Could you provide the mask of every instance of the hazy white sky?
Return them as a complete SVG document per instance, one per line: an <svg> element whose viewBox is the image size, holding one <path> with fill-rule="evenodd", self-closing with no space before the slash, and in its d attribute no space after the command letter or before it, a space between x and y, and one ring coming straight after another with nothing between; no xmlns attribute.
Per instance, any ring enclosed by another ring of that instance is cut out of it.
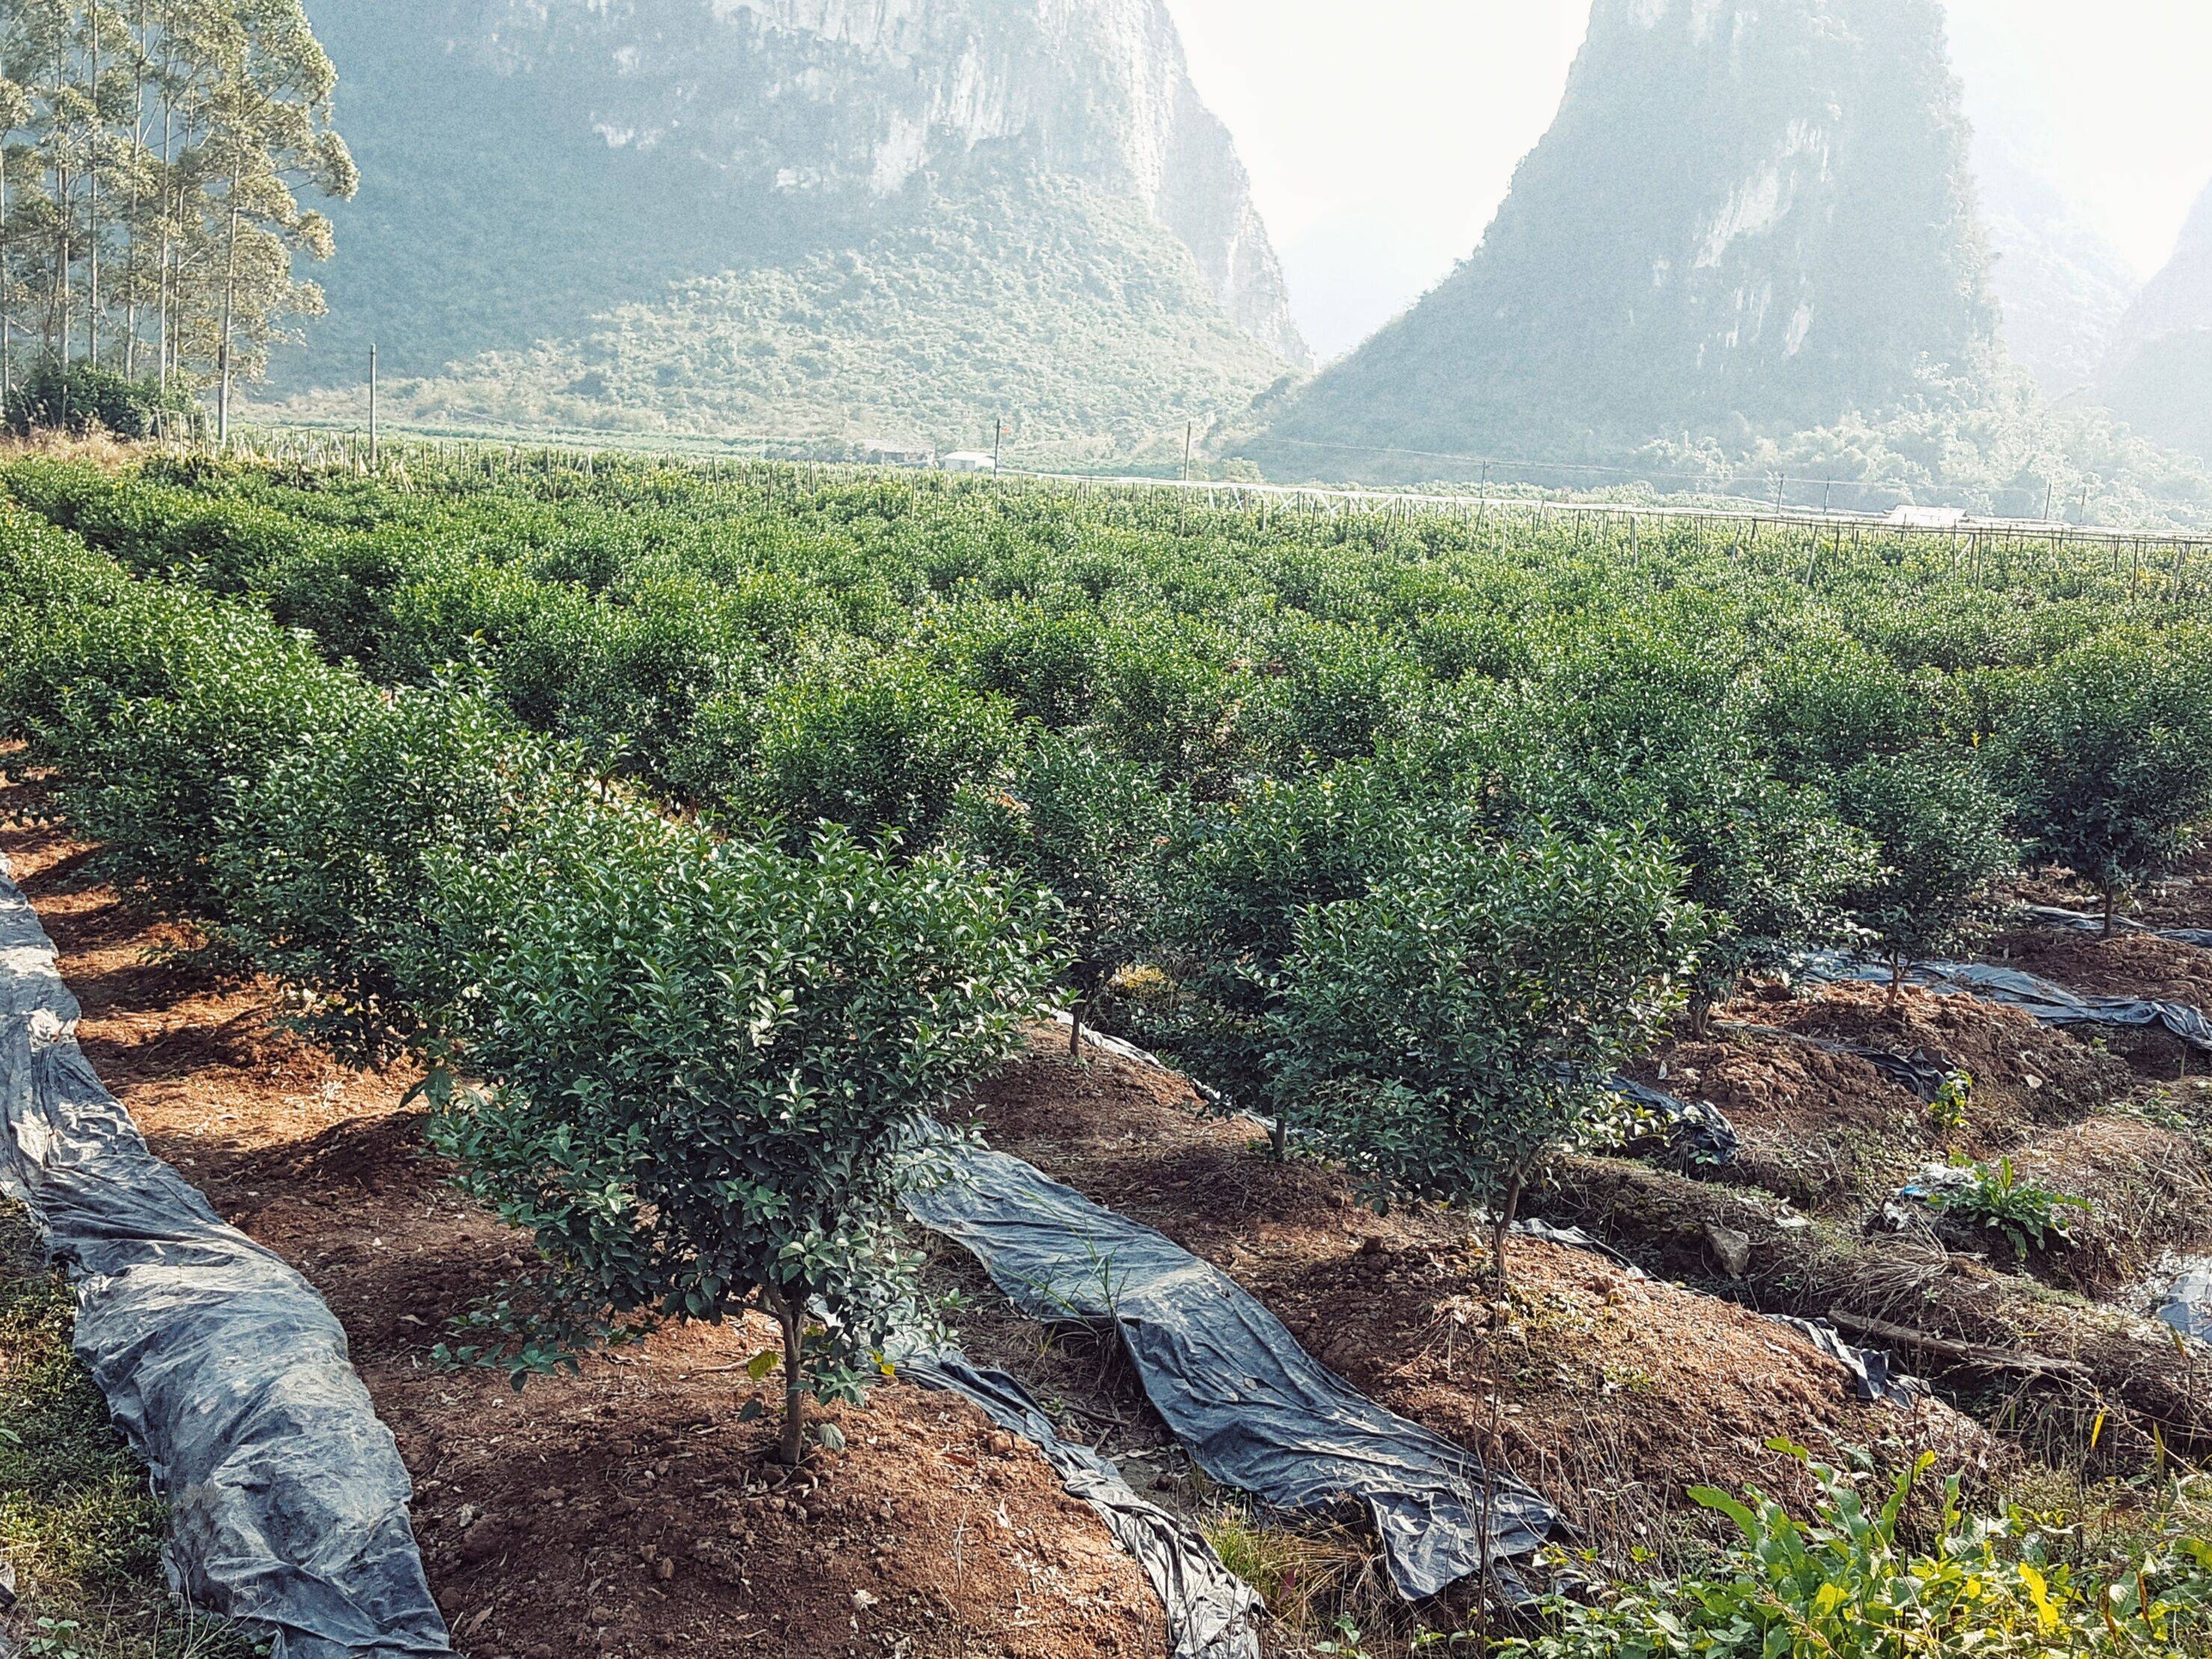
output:
<svg viewBox="0 0 2212 1659"><path fill-rule="evenodd" d="M1522 157L1550 124L1588 21L1587 0L1168 0L1184 33L1199 88L1236 135L1288 272L1300 321L1325 356L1346 349L1438 281L1476 245ZM1958 66L1977 116L2047 135L2051 169L2146 274L2164 264L2190 206L2212 176L2212 0L1948 0Z"/></svg>

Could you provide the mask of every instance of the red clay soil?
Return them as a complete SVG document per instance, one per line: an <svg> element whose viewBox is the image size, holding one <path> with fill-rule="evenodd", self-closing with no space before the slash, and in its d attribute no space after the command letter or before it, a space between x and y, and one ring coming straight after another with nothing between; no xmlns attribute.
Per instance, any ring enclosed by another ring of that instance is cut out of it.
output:
<svg viewBox="0 0 2212 1659"><path fill-rule="evenodd" d="M1686 1098L1707 1101L1726 1115L1742 1142L1740 1157L1723 1176L1771 1190L1811 1211L1863 1206L1871 1195L1894 1187L1917 1162L1914 1150L1926 1115L1915 1098L1862 1058L1827 1053L1760 1032L1720 1032L1711 1040L1683 1042L1632 1069L1638 1079Z"/></svg>
<svg viewBox="0 0 2212 1659"><path fill-rule="evenodd" d="M979 1102L988 1140L1209 1259L1261 1297L1316 1355L1382 1403L1474 1448L1535 1486L1607 1549L1660 1543L1664 1513L1681 1510L1687 1486L1758 1483L1779 1494L1806 1495L1797 1467L1765 1445L1778 1434L1832 1455L1848 1446L1878 1446L1894 1457L1928 1445L1954 1467L1978 1463L1990 1444L1978 1425L1937 1403L1907 1412L1856 1401L1842 1368L1787 1329L1722 1299L1638 1279L1600 1255L1525 1240L1515 1242L1511 1295L1498 1297L1464 1218L1423 1207L1377 1216L1358 1206L1343 1176L1316 1162L1274 1163L1257 1155L1252 1125L1201 1118L1196 1096L1183 1080L1097 1053L1073 1064L1054 1033L981 1092Z"/></svg>
<svg viewBox="0 0 2212 1659"><path fill-rule="evenodd" d="M441 1182L446 1170L421 1150L417 1115L399 1106L404 1078L353 1071L274 1026L269 988L217 981L177 930L148 924L87 874L85 849L34 822L35 789L0 785L0 847L60 950L60 969L85 1009L79 1035L88 1059L161 1154L200 1185L223 1215L292 1262L325 1297L348 1331L354 1358L416 1482L415 1522L436 1595L466 1653L537 1659L568 1652L942 1656L945 1659L1066 1659L1164 1654L1164 1614L1148 1584L1088 1509L1066 1496L1031 1449L996 1431L964 1403L898 1384L879 1389L866 1409L833 1412L849 1447L788 1485L769 1460L776 1419L740 1424L738 1411L757 1391L739 1367L770 1341L766 1327L678 1329L518 1395L494 1375L440 1371L428 1356L444 1324L526 1261L522 1240Z"/></svg>
<svg viewBox="0 0 2212 1659"><path fill-rule="evenodd" d="M2137 1089L2137 1079L2124 1063L2069 1033L2045 1027L2021 1011L1968 997L1905 988L1893 1009L1887 988L1849 983L1818 987L1802 997L1768 994L1738 1000L1725 1014L1829 1041L1875 1048L1906 1056L1918 1051L1970 1076L1969 1132L1998 1147L2033 1127L2071 1122L2122 1101ZM1904 1088L1892 1085L1895 1096L1918 1109Z"/></svg>
<svg viewBox="0 0 2212 1659"><path fill-rule="evenodd" d="M2212 1010L2212 951L2146 933L2121 932L2111 937L2029 927L2000 934L1978 953L1983 959L2024 969L2081 994L2166 1000Z"/></svg>
<svg viewBox="0 0 2212 1659"><path fill-rule="evenodd" d="M2154 928L2212 928L2212 845L2204 846L2185 860L2169 877L2147 887L2120 906L2119 915ZM2101 913L2102 899L2067 870L2044 870L2026 873L2012 885L2012 894L2018 902L2057 906L2094 915Z"/></svg>

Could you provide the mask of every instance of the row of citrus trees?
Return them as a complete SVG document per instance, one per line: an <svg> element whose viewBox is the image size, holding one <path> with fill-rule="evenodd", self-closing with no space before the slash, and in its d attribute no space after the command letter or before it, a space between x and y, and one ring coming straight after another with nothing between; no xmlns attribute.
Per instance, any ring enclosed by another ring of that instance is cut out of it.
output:
<svg viewBox="0 0 2212 1659"><path fill-rule="evenodd" d="M797 500L640 469L550 503L505 489L416 495L358 479L292 489L251 470L149 480L33 464L7 470L10 490L143 571L170 571L207 590L252 594L386 684L426 688L464 657L484 696L530 729L570 743L595 775L630 779L744 841L805 854L823 821L898 841L891 862L952 860L1051 894L1052 959L1080 1017L1122 994L1109 1018L1181 1055L1237 1103L1306 1131L1379 1189L1483 1203L1501 1222L1533 1170L1592 1112L1597 1080L1686 996L1697 1013L1808 943L1871 942L1896 961L1948 948L2020 857L2069 864L2113 896L2171 864L2212 803L2212 652L2185 609L2128 603L2063 563L2026 566L2003 587L1936 561L1870 558L1839 586L1783 578L1700 539L1638 546L1638 562L1556 547L1451 545L1464 526L1346 523L1274 539L1231 514L1194 533L1106 511L857 484Z"/></svg>
<svg viewBox="0 0 2212 1659"><path fill-rule="evenodd" d="M1150 963L1170 990L1127 1007L1382 1189L1483 1203L1502 1225L1528 1171L1595 1116L1601 1079L1690 994L1715 994L1799 939L1861 927L1900 947L1960 918L2045 800L2058 774L2074 776L2114 858L2153 868L2204 802L2202 659L2174 629L2087 635L1968 686L1865 647L1770 656L1753 678L1648 613L1589 620L1534 674L1462 685L1354 752L1207 783L1146 762L1093 721L1017 717L1012 749L951 782L937 818L885 843L791 820L697 822L619 778L608 754L526 726L499 659L379 684L185 559L172 580L133 575L68 533L0 508L0 710L117 878L283 983L326 1037L370 1052L410 1045L430 1055L437 1137L475 1189L535 1234L549 1272L483 1310L469 1350L529 1375L667 1317L722 1317L755 1303L783 1326L786 1455L801 1454L805 1394L850 1395L882 1373L884 1350L927 1322L896 1220L901 1184L931 1176L912 1132L1012 1052L1053 987L1095 997L1112 969ZM1774 1651L1771 1641L1916 1628L1940 1644L1978 1621L1988 1652L2060 1639L2010 1546L1968 1528L1945 1541L1942 1599L1896 1601L1938 1571L1878 1535L1846 1493L1806 1532L1775 1515L1701 1606L1634 1596L1559 1633L1558 1654ZM2067 1642L2113 1632L2112 1652L2168 1651L2170 1563L2138 1616L2093 1584L2045 1589ZM361 544L340 533L314 555L343 564Z"/></svg>

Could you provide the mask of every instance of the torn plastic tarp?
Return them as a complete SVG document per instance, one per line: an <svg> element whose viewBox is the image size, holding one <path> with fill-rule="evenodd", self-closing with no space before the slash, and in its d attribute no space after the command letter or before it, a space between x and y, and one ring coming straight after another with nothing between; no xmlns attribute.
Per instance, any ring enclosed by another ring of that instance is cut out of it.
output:
<svg viewBox="0 0 2212 1659"><path fill-rule="evenodd" d="M2078 933L2101 933L2106 930L2101 917L2060 907L2033 904L2020 906L2014 914L2032 924ZM2212 949L2212 928L2155 928L2126 917L2115 915L2112 925L2117 932L2142 933L2198 948Z"/></svg>
<svg viewBox="0 0 2212 1659"><path fill-rule="evenodd" d="M2200 1341L2212 1342L2212 1258L2198 1256L2167 1263L2154 1291L2154 1316L2172 1329Z"/></svg>
<svg viewBox="0 0 2212 1659"><path fill-rule="evenodd" d="M1936 961L1910 964L1905 972L1908 982L1941 994L1968 995L2022 1010L2043 1024L2059 1028L2084 1024L2138 1028L2160 1026L2200 1052L2212 1053L2212 1024L2201 1011L2184 1004L2130 998L2079 995L2039 976L1991 964ZM1884 963L1838 951L1808 951L1794 957L1796 970L1815 981L1889 983L1890 969Z"/></svg>
<svg viewBox="0 0 2212 1659"><path fill-rule="evenodd" d="M1689 1102L1622 1075L1611 1078L1607 1085L1614 1092L1656 1115L1668 1127L1663 1138L1668 1152L1686 1156L1689 1162L1711 1166L1724 1166L1734 1163L1741 1152L1741 1140L1731 1122L1719 1109L1705 1101Z"/></svg>
<svg viewBox="0 0 2212 1659"><path fill-rule="evenodd" d="M79 1008L58 974L53 948L20 889L0 875L0 1188L26 1204L76 1289L76 1348L120 1427L145 1459L173 1513L166 1562L174 1589L192 1605L228 1616L271 1644L272 1659L388 1659L451 1651L409 1524L410 1479L349 1359L343 1331L314 1290L279 1259L221 1221L199 1193L157 1158L90 1068L73 1035Z"/></svg>
<svg viewBox="0 0 2212 1659"><path fill-rule="evenodd" d="M1019 1381L1003 1371L979 1367L957 1352L941 1350L899 1357L895 1366L900 1378L922 1387L955 1393L975 1403L998 1426L1035 1443L1068 1492L1096 1510L1116 1540L1141 1565L1164 1603L1174 1641L1173 1659L1259 1659L1258 1626L1264 1607L1255 1592L1226 1568L1200 1531L1134 1493L1115 1466L1090 1448L1066 1442Z"/></svg>
<svg viewBox="0 0 2212 1659"><path fill-rule="evenodd" d="M1928 1393L1925 1382L1897 1370L1892 1356L1887 1352L1859 1348L1844 1340L1835 1326L1826 1321L1810 1321L1782 1315L1772 1315L1768 1316L1801 1334L1822 1352L1838 1362L1851 1376L1857 1398L1867 1403L1883 1402L1903 1408L1910 1408Z"/></svg>
<svg viewBox="0 0 2212 1659"><path fill-rule="evenodd" d="M1510 1561L1531 1555L1566 1532L1556 1511L1522 1482L1488 1471L1470 1451L1366 1400L1306 1352L1268 1310L1225 1275L1157 1232L1103 1208L1022 1161L983 1147L951 1147L950 1178L906 1198L915 1218L970 1250L1016 1306L1039 1320L1115 1325L1152 1407L1207 1476L1289 1512L1333 1513L1356 1500L1370 1516L1399 1593L1410 1600L1427 1598L1475 1574L1510 1587Z"/></svg>

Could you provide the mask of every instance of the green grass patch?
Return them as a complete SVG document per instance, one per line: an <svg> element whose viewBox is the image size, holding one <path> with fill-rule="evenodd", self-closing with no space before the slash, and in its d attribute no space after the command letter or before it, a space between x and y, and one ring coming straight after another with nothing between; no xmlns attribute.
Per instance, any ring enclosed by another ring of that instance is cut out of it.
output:
<svg viewBox="0 0 2212 1659"><path fill-rule="evenodd" d="M15 1206L0 1204L0 1559L12 1566L19 1604L0 1618L0 1632L24 1646L30 1659L246 1659L256 1650L232 1626L183 1609L167 1592L160 1557L166 1528L166 1508L151 1492L146 1469L111 1425L104 1402L70 1346L74 1306L64 1280L44 1264L27 1216Z"/></svg>

